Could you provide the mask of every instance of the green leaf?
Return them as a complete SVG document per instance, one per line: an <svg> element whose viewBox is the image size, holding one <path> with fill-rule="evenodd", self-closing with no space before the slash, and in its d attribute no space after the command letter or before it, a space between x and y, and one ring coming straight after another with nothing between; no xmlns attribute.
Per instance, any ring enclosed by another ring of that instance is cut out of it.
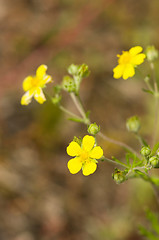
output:
<svg viewBox="0 0 159 240"><path fill-rule="evenodd" d="M157 143L156 143L152 150L152 154L151 152L152 156L155 155L156 152L159 147L159 142Z"/></svg>
<svg viewBox="0 0 159 240"><path fill-rule="evenodd" d="M141 234L142 235L146 237L147 239L152 240L158 240L159 238L157 237L151 232L144 227L143 226L139 226L139 230Z"/></svg>
<svg viewBox="0 0 159 240"><path fill-rule="evenodd" d="M71 121L83 123L85 121L83 119L77 118L69 118L67 119Z"/></svg>
<svg viewBox="0 0 159 240"><path fill-rule="evenodd" d="M142 89L143 91L151 94L154 95L154 92L150 90L146 89Z"/></svg>
<svg viewBox="0 0 159 240"><path fill-rule="evenodd" d="M135 162L135 164L133 164L133 167L139 167L143 165L143 160L139 160L141 161Z"/></svg>
<svg viewBox="0 0 159 240"><path fill-rule="evenodd" d="M157 186L159 186L159 178L155 177L151 177L151 179L152 183L156 185Z"/></svg>
<svg viewBox="0 0 159 240"><path fill-rule="evenodd" d="M128 166L113 156L112 155L112 159L116 162L122 164L124 167L128 168Z"/></svg>
<svg viewBox="0 0 159 240"><path fill-rule="evenodd" d="M128 152L126 155L126 161L128 166L130 167L131 166L129 157L130 155Z"/></svg>
<svg viewBox="0 0 159 240"><path fill-rule="evenodd" d="M85 115L87 119L88 118L89 120L90 112L90 111L87 111Z"/></svg>
<svg viewBox="0 0 159 240"><path fill-rule="evenodd" d="M136 174L140 176L140 177L146 181L147 181L151 182L151 178L144 173L136 169L134 170Z"/></svg>
<svg viewBox="0 0 159 240"><path fill-rule="evenodd" d="M158 217L153 213L149 210L147 210L146 214L148 220L149 218L149 222L150 221L152 225L152 229L155 230L156 233L159 234L159 224Z"/></svg>

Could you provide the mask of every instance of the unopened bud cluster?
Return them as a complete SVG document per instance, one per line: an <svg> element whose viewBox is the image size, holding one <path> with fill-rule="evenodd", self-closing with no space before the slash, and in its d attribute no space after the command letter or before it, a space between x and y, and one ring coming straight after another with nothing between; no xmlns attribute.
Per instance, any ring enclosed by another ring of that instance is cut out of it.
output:
<svg viewBox="0 0 159 240"><path fill-rule="evenodd" d="M87 65L85 64L79 65L71 64L68 68L68 73L73 76L71 77L68 75L64 76L62 83L62 88L66 91L70 93L73 92L76 94L78 94L81 82L84 77L88 77L90 73L90 72Z"/></svg>
<svg viewBox="0 0 159 240"><path fill-rule="evenodd" d="M123 183L126 179L126 178L125 174L126 176L125 172L118 169L115 169L115 173L113 174L112 175L112 176L114 180L117 184Z"/></svg>
<svg viewBox="0 0 159 240"><path fill-rule="evenodd" d="M159 149L157 150L155 155L153 156L151 152L151 150L149 146L144 146L143 148L142 146L141 152L140 150L141 155L145 157L145 160L146 158L149 164L150 162L150 165L154 168L159 168Z"/></svg>

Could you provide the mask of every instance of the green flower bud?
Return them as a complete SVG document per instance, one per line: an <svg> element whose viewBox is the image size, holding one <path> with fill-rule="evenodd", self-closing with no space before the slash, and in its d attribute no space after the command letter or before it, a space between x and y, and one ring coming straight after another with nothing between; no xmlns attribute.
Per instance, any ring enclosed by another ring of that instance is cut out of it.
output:
<svg viewBox="0 0 159 240"><path fill-rule="evenodd" d="M75 88L76 90L74 79L69 76L64 76L62 83L62 86L65 91L71 92L75 92Z"/></svg>
<svg viewBox="0 0 159 240"><path fill-rule="evenodd" d="M115 173L113 174L112 175L113 178L117 184L119 184L125 181L126 179L125 175L122 171L118 170L115 170Z"/></svg>
<svg viewBox="0 0 159 240"><path fill-rule="evenodd" d="M85 64L83 64L79 66L78 75L83 78L84 77L88 77L90 73L90 72L87 65Z"/></svg>
<svg viewBox="0 0 159 240"><path fill-rule="evenodd" d="M149 83L150 79L150 76L148 74L144 79L145 83Z"/></svg>
<svg viewBox="0 0 159 240"><path fill-rule="evenodd" d="M131 118L127 119L126 123L126 126L128 130L128 131L136 133L139 131L141 124L140 126L140 121L138 117L139 116L132 116L134 117L129 117Z"/></svg>
<svg viewBox="0 0 159 240"><path fill-rule="evenodd" d="M79 70L79 66L74 64L71 64L68 68L68 73L72 75L78 75Z"/></svg>
<svg viewBox="0 0 159 240"><path fill-rule="evenodd" d="M154 46L149 46L146 48L146 52L147 60L151 62L152 62L158 58L158 50L156 50Z"/></svg>
<svg viewBox="0 0 159 240"><path fill-rule="evenodd" d="M157 168L159 168L159 158L156 156L154 156L150 158L149 161L152 167Z"/></svg>
<svg viewBox="0 0 159 240"><path fill-rule="evenodd" d="M90 124L87 130L89 134L94 135L96 135L100 130L100 126L99 126L95 123L91 123L93 124Z"/></svg>
<svg viewBox="0 0 159 240"><path fill-rule="evenodd" d="M144 147L146 146L142 147L141 152L140 150L141 155L145 156L143 157L148 157L151 153L151 149L148 147Z"/></svg>
<svg viewBox="0 0 159 240"><path fill-rule="evenodd" d="M53 87L54 94L60 94L61 90L61 85L57 85Z"/></svg>
<svg viewBox="0 0 159 240"><path fill-rule="evenodd" d="M62 98L61 95L56 94L55 97L52 98L52 100L53 104L58 105L60 102Z"/></svg>

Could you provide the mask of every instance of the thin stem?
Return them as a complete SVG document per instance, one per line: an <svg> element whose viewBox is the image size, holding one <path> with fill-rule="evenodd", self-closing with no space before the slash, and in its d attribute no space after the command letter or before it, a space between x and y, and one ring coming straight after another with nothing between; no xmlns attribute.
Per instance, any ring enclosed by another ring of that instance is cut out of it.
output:
<svg viewBox="0 0 159 240"><path fill-rule="evenodd" d="M148 88L152 93L153 91L153 89L149 82L145 81L146 84Z"/></svg>
<svg viewBox="0 0 159 240"><path fill-rule="evenodd" d="M134 153L134 154L140 158L140 155L132 148L126 144L122 142L112 139L103 134L104 133L99 132L98 135L105 140L112 143L122 147ZM79 95L77 96L76 97L74 93L69 94L71 95L72 99L81 115L82 115L85 120L86 118L86 114L84 109L80 98ZM91 123L89 119L86 120L88 121L83 122L87 125Z"/></svg>
<svg viewBox="0 0 159 240"><path fill-rule="evenodd" d="M82 122L83 119L78 116L65 108L64 107L60 105L59 107L60 109L61 110L67 114L71 116L81 120Z"/></svg>
<svg viewBox="0 0 159 240"><path fill-rule="evenodd" d="M101 132L99 132L98 135L105 140L114 144L122 147L130 151L140 158L140 155L132 148L126 144L120 141L115 140L108 137Z"/></svg>
<svg viewBox="0 0 159 240"><path fill-rule="evenodd" d="M106 161L107 161L120 166L128 168L127 167L127 165L126 164L117 162L105 157L103 157L99 160Z"/></svg>
<svg viewBox="0 0 159 240"><path fill-rule="evenodd" d="M84 119L86 118L85 113L85 112L81 103L80 101L79 103L79 98L78 100L74 93L70 93L70 95L73 101L81 115Z"/></svg>
<svg viewBox="0 0 159 240"><path fill-rule="evenodd" d="M155 112L154 125L153 136L152 143L152 147L155 144L157 136L158 128L158 120L159 110L158 91L158 87L156 78L155 74L155 70L154 65L151 61L150 66L153 76L153 80L155 95L154 93L155 99Z"/></svg>
<svg viewBox="0 0 159 240"><path fill-rule="evenodd" d="M137 139L138 139L140 144L142 145L140 146L144 146L145 144L142 138L139 133L137 133L135 134Z"/></svg>

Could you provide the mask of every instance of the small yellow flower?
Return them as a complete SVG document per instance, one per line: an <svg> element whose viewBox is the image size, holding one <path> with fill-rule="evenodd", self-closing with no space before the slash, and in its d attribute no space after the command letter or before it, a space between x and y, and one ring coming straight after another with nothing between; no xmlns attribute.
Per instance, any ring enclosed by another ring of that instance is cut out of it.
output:
<svg viewBox="0 0 159 240"><path fill-rule="evenodd" d="M36 76L29 76L24 79L23 84L23 89L26 93L22 96L21 100L21 104L24 105L28 105L31 101L33 96L38 103L42 104L46 99L44 94L42 90L45 86L45 84L46 84L52 81L52 80L51 76L46 74L47 66L45 65L41 65L37 68L36 72Z"/></svg>
<svg viewBox="0 0 159 240"><path fill-rule="evenodd" d="M97 162L99 162L95 159L100 159L103 155L103 151L101 147L99 146L95 146L94 148L95 143L95 139L93 136L85 135L82 141L82 145L81 146L77 143L78 142L72 141L67 148L67 154L70 156L74 157L73 159L69 160L68 164L68 168L71 173L74 174L78 173L82 168L83 174L83 175L87 176L95 172L95 171L97 167Z"/></svg>
<svg viewBox="0 0 159 240"><path fill-rule="evenodd" d="M124 51L123 50L122 55L117 55L118 59L118 64L113 70L114 74L113 77L117 79L121 78L122 76L124 80L125 80L135 75L135 67L138 65L142 64L146 56L144 53L141 53L143 49L141 46L135 46L137 47L133 47L128 51Z"/></svg>

